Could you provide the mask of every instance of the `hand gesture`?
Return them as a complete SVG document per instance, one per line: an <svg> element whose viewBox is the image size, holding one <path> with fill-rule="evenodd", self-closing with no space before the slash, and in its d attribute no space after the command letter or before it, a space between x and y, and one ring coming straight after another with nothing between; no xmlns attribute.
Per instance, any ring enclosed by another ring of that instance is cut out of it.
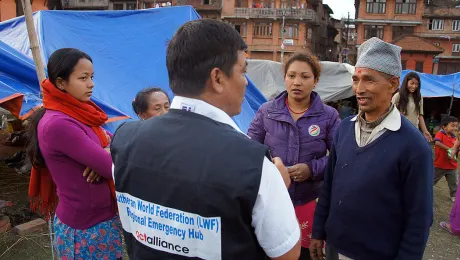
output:
<svg viewBox="0 0 460 260"><path fill-rule="evenodd" d="M293 181L294 180L296 182L303 182L310 178L311 174L311 172L307 164L301 163L288 168L289 174Z"/></svg>
<svg viewBox="0 0 460 260"><path fill-rule="evenodd" d="M93 170L88 167L87 167L84 172L83 175L85 177L87 177L87 182L92 183L100 181L100 180L102 177Z"/></svg>
<svg viewBox="0 0 460 260"><path fill-rule="evenodd" d="M310 257L311 255L312 260L321 260L325 259L325 254L323 253L324 241L322 240L311 239L309 248L310 252Z"/></svg>
<svg viewBox="0 0 460 260"><path fill-rule="evenodd" d="M431 134L427 131L423 133L425 134L424 135L428 142L432 142L432 138Z"/></svg>
<svg viewBox="0 0 460 260"><path fill-rule="evenodd" d="M104 130L105 135L109 144L111 143L111 138L109 134L108 136L108 133Z"/></svg>

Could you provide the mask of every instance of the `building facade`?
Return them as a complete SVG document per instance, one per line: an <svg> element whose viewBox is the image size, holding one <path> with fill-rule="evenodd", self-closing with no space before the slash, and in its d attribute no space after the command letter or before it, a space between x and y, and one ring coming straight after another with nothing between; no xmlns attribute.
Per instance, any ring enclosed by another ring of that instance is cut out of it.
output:
<svg viewBox="0 0 460 260"><path fill-rule="evenodd" d="M425 1L423 16L423 24L420 36L426 39L433 44L442 48L443 52L435 57L434 62L433 73L438 74L448 74L455 73L460 71L460 9L456 6L460 6L460 2L453 0L448 1L439 0L437 1Z"/></svg>
<svg viewBox="0 0 460 260"><path fill-rule="evenodd" d="M338 53L339 58L339 62L348 63L353 65L356 63L357 53L357 49L358 35L357 30L354 19L344 18L340 22L335 25L339 33L336 38L336 42L340 43L339 44Z"/></svg>
<svg viewBox="0 0 460 260"><path fill-rule="evenodd" d="M285 54L301 50L306 48L310 48L311 42L306 40L313 34L313 29L317 22L317 18L316 14L309 5L302 4L298 1L263 0L223 0L222 19L234 26L241 35L248 45L248 53L250 58L279 61L281 60L281 49L283 44ZM284 19L284 32L282 32L282 27Z"/></svg>
<svg viewBox="0 0 460 260"><path fill-rule="evenodd" d="M130 10L159 7L166 7L178 5L190 5L194 7L202 18L223 20L231 24L241 35L248 45L248 54L250 58L267 60L282 61L281 56L287 57L294 52L310 50L322 60L338 61L338 44L334 39L338 33L336 22L331 17L333 10L321 0L137 0L34 0L33 5L33 11L50 9L65 10ZM0 0L0 20L7 20L23 14L19 0Z"/></svg>
<svg viewBox="0 0 460 260"><path fill-rule="evenodd" d="M377 37L385 41L399 45L403 48L402 52L403 68L427 73L440 74L448 74L460 71L460 7L460 2L455 0L355 0L356 14L356 24L358 35L357 45L372 37Z"/></svg>
<svg viewBox="0 0 460 260"><path fill-rule="evenodd" d="M338 32L331 17L332 11L330 7L317 0L224 0L223 3L221 16L223 20L233 25L245 40L248 45L248 54L251 59L262 59L267 60L282 61L282 53L284 47L284 57L288 57L292 53L306 50L310 50L322 60L337 60L336 45L334 41L335 36ZM284 30L282 29L284 20Z"/></svg>
<svg viewBox="0 0 460 260"><path fill-rule="evenodd" d="M355 0L356 14L356 23L358 34L358 45L370 38L377 37L387 42L390 42L403 35L408 35L420 32L423 24L422 19L423 9L424 5L423 0Z"/></svg>

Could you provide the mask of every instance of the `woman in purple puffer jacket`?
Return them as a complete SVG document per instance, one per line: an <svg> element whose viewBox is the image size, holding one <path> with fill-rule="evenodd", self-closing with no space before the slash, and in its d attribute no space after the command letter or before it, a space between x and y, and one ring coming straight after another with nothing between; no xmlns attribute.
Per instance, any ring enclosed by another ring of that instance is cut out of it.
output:
<svg viewBox="0 0 460 260"><path fill-rule="evenodd" d="M286 90L274 99L262 105L258 111L247 133L252 139L268 146L273 157L280 157L288 168L293 181L289 189L290 195L294 205L298 219L302 229L302 248L301 259L310 259L308 248L310 240L313 217L317 199L319 195L319 189L322 183L327 162L327 151L331 148L334 134L340 123L338 112L333 108L324 104L317 93L313 91L320 77L321 67L317 58L310 53L296 53L286 62L284 70Z"/></svg>

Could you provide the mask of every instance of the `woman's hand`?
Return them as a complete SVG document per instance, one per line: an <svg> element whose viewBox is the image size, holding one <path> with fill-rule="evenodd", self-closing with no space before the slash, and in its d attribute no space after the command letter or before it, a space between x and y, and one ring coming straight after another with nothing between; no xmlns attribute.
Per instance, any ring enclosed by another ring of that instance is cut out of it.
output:
<svg viewBox="0 0 460 260"><path fill-rule="evenodd" d="M301 182L305 181L310 178L311 174L311 172L307 164L301 163L299 164L297 164L288 168L288 171L291 178L296 182Z"/></svg>
<svg viewBox="0 0 460 260"><path fill-rule="evenodd" d="M104 130L104 133L106 137L109 144L111 143L111 138L109 134Z"/></svg>
<svg viewBox="0 0 460 260"><path fill-rule="evenodd" d="M87 182L92 183L100 181L100 180L102 177L90 168L86 168L83 174L84 177L87 177Z"/></svg>
<svg viewBox="0 0 460 260"><path fill-rule="evenodd" d="M426 132L425 130L424 135L428 142L432 142L432 138L431 134L427 131Z"/></svg>

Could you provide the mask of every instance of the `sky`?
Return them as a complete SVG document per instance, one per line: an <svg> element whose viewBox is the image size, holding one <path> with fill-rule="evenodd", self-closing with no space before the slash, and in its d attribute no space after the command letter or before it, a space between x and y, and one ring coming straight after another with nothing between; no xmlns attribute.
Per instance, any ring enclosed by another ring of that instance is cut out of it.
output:
<svg viewBox="0 0 460 260"><path fill-rule="evenodd" d="M347 17L349 11L350 13L350 19L354 18L355 14L355 11L354 0L323 0L323 4L328 4L334 12L333 17L337 19L341 19L343 17Z"/></svg>

